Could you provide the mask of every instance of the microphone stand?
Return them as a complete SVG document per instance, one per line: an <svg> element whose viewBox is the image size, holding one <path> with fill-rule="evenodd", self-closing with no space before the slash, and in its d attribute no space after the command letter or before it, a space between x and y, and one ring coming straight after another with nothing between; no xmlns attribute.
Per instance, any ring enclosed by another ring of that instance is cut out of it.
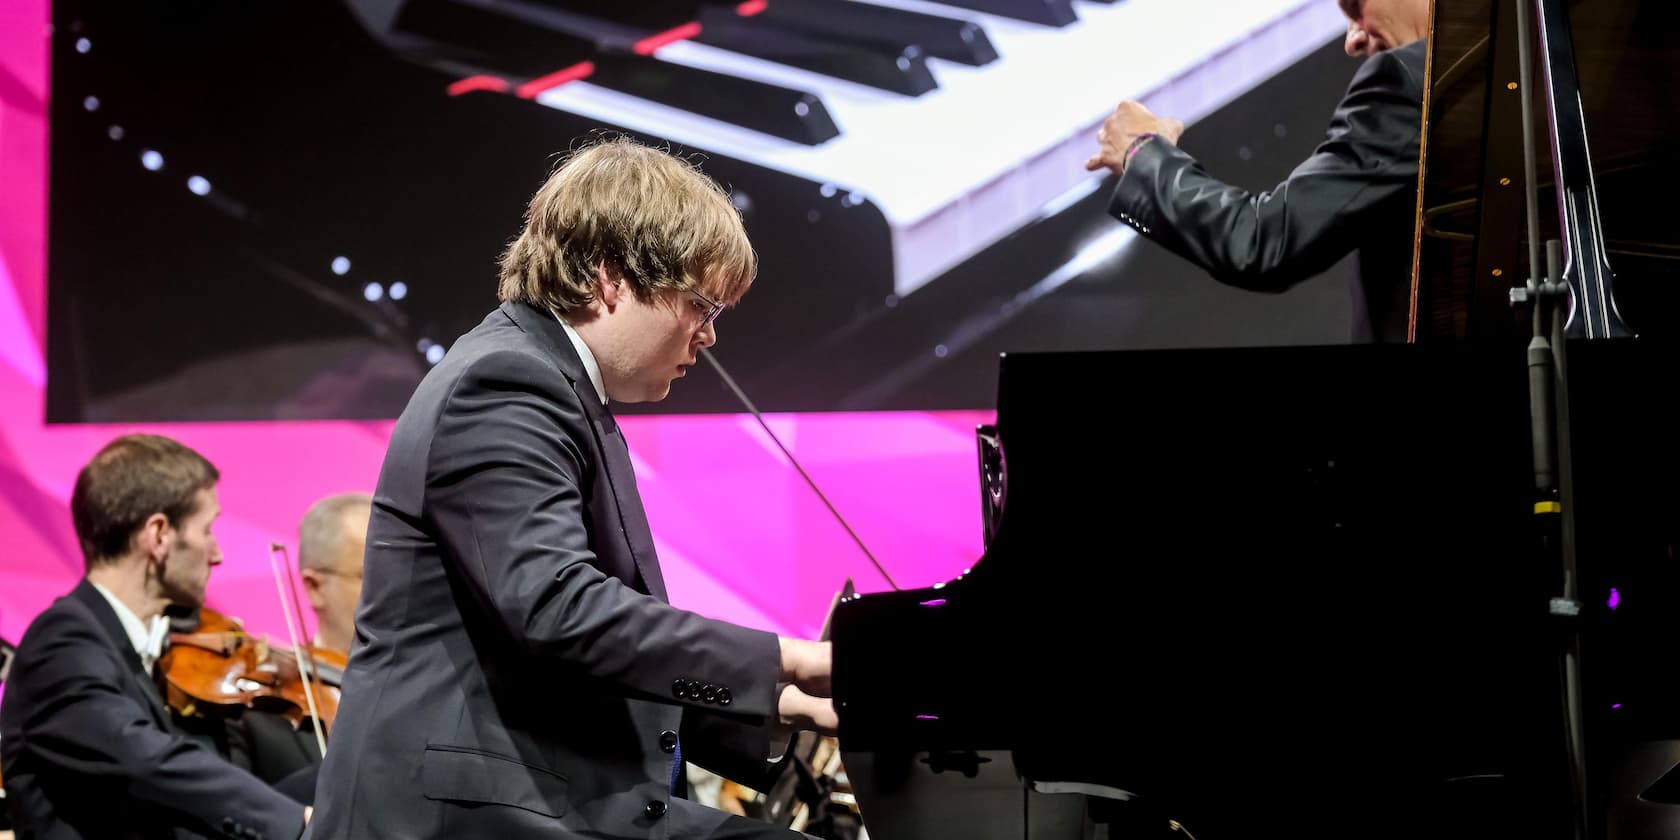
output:
<svg viewBox="0 0 1680 840"><path fill-rule="evenodd" d="M1534 511L1538 531L1537 548L1541 561L1559 570L1559 593L1547 604L1557 628L1560 705L1570 800L1568 804L1572 837L1587 840L1589 815L1580 682L1580 610L1574 522L1574 498L1565 328L1570 306L1570 289L1563 277L1562 244L1556 240L1545 241L1545 258L1542 264L1538 212L1535 122L1533 114L1533 29L1530 3L1546 0L1515 0L1525 172L1525 200L1530 273L1525 286L1511 290L1511 302L1533 306L1533 334L1527 349L1535 494Z"/></svg>

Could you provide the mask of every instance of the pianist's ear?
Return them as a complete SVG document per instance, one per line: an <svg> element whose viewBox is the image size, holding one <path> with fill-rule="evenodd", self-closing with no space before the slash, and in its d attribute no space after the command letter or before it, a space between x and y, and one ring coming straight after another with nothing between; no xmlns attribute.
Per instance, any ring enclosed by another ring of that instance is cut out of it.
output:
<svg viewBox="0 0 1680 840"><path fill-rule="evenodd" d="M609 311L619 305L622 297L626 292L621 272L604 261L597 267L596 286L596 296L603 307Z"/></svg>

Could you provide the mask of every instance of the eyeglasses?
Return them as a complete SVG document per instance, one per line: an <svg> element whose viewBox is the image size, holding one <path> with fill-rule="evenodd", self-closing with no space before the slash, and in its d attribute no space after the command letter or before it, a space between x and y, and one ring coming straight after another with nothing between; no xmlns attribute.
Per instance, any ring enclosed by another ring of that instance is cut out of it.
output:
<svg viewBox="0 0 1680 840"><path fill-rule="evenodd" d="M724 309L724 304L713 300L695 289L687 289L688 293L693 295L697 300L690 302L696 312L703 315L702 325L712 324Z"/></svg>

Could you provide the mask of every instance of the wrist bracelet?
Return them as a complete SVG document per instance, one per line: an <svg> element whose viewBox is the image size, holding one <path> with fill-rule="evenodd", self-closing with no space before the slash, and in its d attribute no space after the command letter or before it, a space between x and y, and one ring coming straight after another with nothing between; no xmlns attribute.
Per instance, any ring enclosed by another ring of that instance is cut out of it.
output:
<svg viewBox="0 0 1680 840"><path fill-rule="evenodd" d="M1155 133L1146 133L1138 136L1129 144L1123 156L1121 169L1122 173L1128 168L1131 160L1143 145L1157 136Z"/></svg>

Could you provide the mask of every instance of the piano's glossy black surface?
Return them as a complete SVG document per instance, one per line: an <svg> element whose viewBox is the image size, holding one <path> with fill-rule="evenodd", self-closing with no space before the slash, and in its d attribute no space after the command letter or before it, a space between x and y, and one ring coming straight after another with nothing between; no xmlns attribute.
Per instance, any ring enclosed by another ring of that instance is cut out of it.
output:
<svg viewBox="0 0 1680 840"><path fill-rule="evenodd" d="M854 596L834 615L835 679L846 765L872 836L1024 836L1023 821L1056 812L1060 831L1031 836L1080 836L1083 806L1067 798L1024 793L1015 780L1096 784L1136 795L1119 814L1181 820L1201 840L1282 836L1391 837L1565 837L1555 637L1547 606L1559 585L1556 567L1534 552L1525 369L1520 351L1460 344L1006 356L1000 370L997 428L1008 483L994 536L969 574L936 589ZM1666 403L1677 395L1667 347L1607 341L1575 351L1577 451L1590 759L1608 768L1624 745L1673 728L1680 705L1664 670L1680 617L1680 586L1672 557L1680 500L1669 477L1680 463ZM962 775L981 750L1012 796L979 795ZM966 817L979 824L943 834Z"/></svg>

